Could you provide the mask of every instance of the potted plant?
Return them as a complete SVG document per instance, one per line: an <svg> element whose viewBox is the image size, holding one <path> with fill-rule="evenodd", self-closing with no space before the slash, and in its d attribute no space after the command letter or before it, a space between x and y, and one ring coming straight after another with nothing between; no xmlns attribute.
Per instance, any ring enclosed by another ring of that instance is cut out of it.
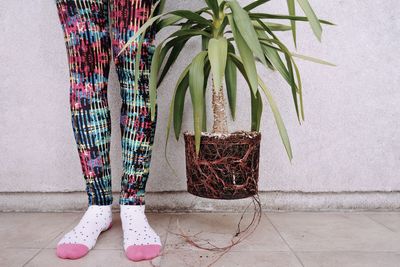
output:
<svg viewBox="0 0 400 267"><path fill-rule="evenodd" d="M260 142L261 134L259 130L263 107L262 92L265 96L273 113L284 147L290 160L292 159L292 152L287 132L275 102L268 88L258 73L257 67L264 67L278 71L288 84L292 94L294 106L299 123L304 119L301 78L294 57L300 58L320 63L330 64L321 60L292 53L276 35L275 31L291 31L296 45L296 21L308 21L316 37L320 40L322 31L321 24L333 24L327 21L318 19L307 0L296 0L306 16L296 16L295 11L295 0L287 0L289 15L281 15L256 12L256 8L265 4L270 0L254 1L243 7L235 0L204 0L205 6L197 11L179 10L162 13L165 0L160 0L155 4L150 18L127 43L122 50L135 41L137 48L137 59L139 59L144 35L150 30L159 31L167 27L179 27L174 32L160 42L154 50L152 61L149 84L151 107L151 120L155 118L156 91L170 68L174 63L189 40L194 37L201 37L202 48L185 68L178 79L170 106L167 130L167 142L172 123L176 139L179 140L184 111L184 101L188 89L192 100L193 110L194 134L188 131L184 132L188 192L201 197L224 199L232 199L248 197L257 193ZM251 131L229 132L225 104L225 87L231 118L235 121L237 98L237 78L239 72L246 80L251 100ZM206 102L207 82L210 76L212 80L211 92L212 96L213 125L210 133L206 124ZM288 26L276 22L281 20L289 21Z"/></svg>

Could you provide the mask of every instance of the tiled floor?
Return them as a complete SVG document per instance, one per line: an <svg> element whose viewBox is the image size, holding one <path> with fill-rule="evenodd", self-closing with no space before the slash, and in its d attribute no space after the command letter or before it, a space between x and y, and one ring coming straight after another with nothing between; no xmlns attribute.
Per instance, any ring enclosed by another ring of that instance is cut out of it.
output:
<svg viewBox="0 0 400 267"><path fill-rule="evenodd" d="M210 266L338 266L400 266L400 212L365 212L361 213L347 212L322 212L318 213L304 212L294 212L292 213L264 213L259 226L251 236L222 256ZM163 255L151 261L135 263L127 259L122 249L122 237L121 224L118 213L114 213L114 226L100 235L96 247L80 260L61 260L55 256L55 247L59 239L78 222L83 213L0 213L0 266L75 266L175 266L208 266L219 257L220 253L198 249L186 242L177 233L182 231L190 235L194 234L218 246L226 246L236 230L240 214L226 213L157 214L148 214L149 221L153 227L161 236L164 247ZM246 214L242 227L250 220L251 214Z"/></svg>

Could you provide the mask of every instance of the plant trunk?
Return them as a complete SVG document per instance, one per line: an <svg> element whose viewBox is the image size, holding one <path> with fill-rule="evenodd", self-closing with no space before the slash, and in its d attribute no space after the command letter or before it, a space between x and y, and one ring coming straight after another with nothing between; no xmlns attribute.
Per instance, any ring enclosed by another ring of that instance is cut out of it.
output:
<svg viewBox="0 0 400 267"><path fill-rule="evenodd" d="M212 84L212 100L213 116L214 116L212 133L215 133L228 134L227 119L226 113L225 110L225 104L223 91L223 87L222 85L220 89L215 88L213 81Z"/></svg>

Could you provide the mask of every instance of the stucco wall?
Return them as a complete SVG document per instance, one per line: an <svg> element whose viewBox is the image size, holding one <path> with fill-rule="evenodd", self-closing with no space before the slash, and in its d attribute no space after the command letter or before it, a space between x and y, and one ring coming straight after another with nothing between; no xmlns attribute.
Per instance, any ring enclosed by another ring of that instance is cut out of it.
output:
<svg viewBox="0 0 400 267"><path fill-rule="evenodd" d="M400 9L400 2L393 0L377 3L373 1L338 0L332 1L310 0L318 16L335 22L337 26L324 28L321 44L317 41L306 23L298 23L298 53L318 57L335 63L338 67L329 67L298 60L304 86L305 124L298 126L289 88L278 74L265 71L265 81L272 91L278 104L288 131L294 154L292 164L288 160L269 108L265 105L262 121L262 143L260 169L260 191L303 192L353 192L400 191L400 91L398 87L400 83L400 20L397 14ZM53 0L1 0L0 5L0 123L1 127L0 192L50 192L83 191L84 185L70 121L68 68L63 36ZM177 178L169 168L163 156L168 106L176 78L189 59L199 48L198 42L193 41L179 60L159 90L159 118L147 192L186 191L183 138L176 142L171 134L168 157L178 173ZM119 119L120 97L115 68L111 68L109 98L113 122L111 159L113 175L113 191L119 192L121 172ZM237 121L230 123L230 131L250 128L249 94L242 79L239 85L239 104ZM193 9L200 5L201 1L175 1L168 2L168 9L182 8ZM276 0L265 5L264 9L279 13L287 12L285 2ZM184 129L192 130L192 121L190 99L188 94L185 108ZM290 33L281 33L282 38L288 41L293 50Z"/></svg>

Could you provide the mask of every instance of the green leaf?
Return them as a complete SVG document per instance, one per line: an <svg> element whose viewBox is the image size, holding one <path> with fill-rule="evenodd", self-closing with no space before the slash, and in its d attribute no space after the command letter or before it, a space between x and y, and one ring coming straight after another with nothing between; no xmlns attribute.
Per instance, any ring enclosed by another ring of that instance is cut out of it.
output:
<svg viewBox="0 0 400 267"><path fill-rule="evenodd" d="M266 96L270 106L275 119L275 121L279 131L281 139L284 145L286 151L290 161L291 159L292 161L293 156L291 147L289 139L286 128L284 124L279 111L271 93L270 93L268 89L260 77L258 77L259 81L259 83L262 89Z"/></svg>
<svg viewBox="0 0 400 267"><path fill-rule="evenodd" d="M265 53L265 55L270 61L273 65L280 73L285 80L289 83L291 82L290 79L289 73L287 69L279 55L276 50L270 47L266 46L264 46L263 49Z"/></svg>
<svg viewBox="0 0 400 267"><path fill-rule="evenodd" d="M251 92L251 130L254 131L260 131L260 124L263 107L263 104L261 96L259 92L259 90L257 90L256 98Z"/></svg>
<svg viewBox="0 0 400 267"><path fill-rule="evenodd" d="M151 121L155 121L155 112L156 100L157 80L158 75L160 67L160 55L163 44L163 42L161 42L156 48L152 57L151 65L150 69L149 86L150 106Z"/></svg>
<svg viewBox="0 0 400 267"><path fill-rule="evenodd" d="M294 102L296 112L299 123L301 123L301 119L300 114L299 107L297 99L298 88L297 87L294 79L294 75L293 68L290 56L289 57L286 53L285 55L285 57L287 64L287 66L289 71L290 83L292 91L293 102Z"/></svg>
<svg viewBox="0 0 400 267"><path fill-rule="evenodd" d="M284 124L279 111L275 102L271 94L266 86L260 77L257 75L258 82L266 96L272 111L276 123L280 134L280 136L286 150L288 156L291 161L293 157L290 143L288 135ZM250 88L250 85L249 80L245 71L244 72L244 67L242 62L239 57L232 53L228 53L228 57L231 58L239 70L242 74L249 86Z"/></svg>
<svg viewBox="0 0 400 267"><path fill-rule="evenodd" d="M241 59L242 59L245 71L249 78L250 86L255 96L258 89L257 74L256 64L255 61L253 53L249 47L247 45L240 33L236 28L236 24L233 20L231 16L228 16L234 37L238 48Z"/></svg>
<svg viewBox="0 0 400 267"><path fill-rule="evenodd" d="M296 64L294 60L292 60L292 61L295 71L297 79L298 88L299 92L299 98L300 106L301 116L303 120L305 119L304 114L303 100L302 93L302 84L301 80L300 73Z"/></svg>
<svg viewBox="0 0 400 267"><path fill-rule="evenodd" d="M320 64L331 66L337 66L334 64L329 62L316 58L304 55L293 53L291 53L293 57L295 57L305 60Z"/></svg>
<svg viewBox="0 0 400 267"><path fill-rule="evenodd" d="M180 135L183 117L184 105L185 96L189 85L189 70L191 65L189 64L181 74L176 84L175 93L174 97L173 98L174 103L173 108L173 118L175 137L178 142L179 139L179 135Z"/></svg>
<svg viewBox="0 0 400 267"><path fill-rule="evenodd" d="M244 68L244 67L243 63L239 57L232 53L229 53L228 56L229 61L233 62L242 74L247 83L248 84L251 96L251 130L254 131L259 131L262 111L262 99L261 99L259 91L257 90L256 94L253 94L253 93L250 87L250 83L249 78Z"/></svg>
<svg viewBox="0 0 400 267"><path fill-rule="evenodd" d="M204 103L205 101L203 93L204 77L204 71L205 59L208 53L205 51L200 51L193 60L189 72L189 88L190 90L193 109L194 130L195 134L195 145L196 155L198 155L200 149L201 133L203 122Z"/></svg>
<svg viewBox="0 0 400 267"><path fill-rule="evenodd" d="M288 9L289 13L289 15L294 16L295 16L295 4L294 0L287 0ZM297 48L296 39L296 21L292 20L291 20L291 26L293 39L295 47Z"/></svg>
<svg viewBox="0 0 400 267"><path fill-rule="evenodd" d="M309 0L297 0L297 1L302 9L309 20L309 22L314 33L318 40L321 41L322 29L320 22L317 17L310 5L308 1Z"/></svg>
<svg viewBox="0 0 400 267"><path fill-rule="evenodd" d="M225 16L221 24L220 24L218 32L215 32L217 33L213 35L216 36L223 36L225 35L224 32L226 28L226 27L228 24L228 20L227 16Z"/></svg>
<svg viewBox="0 0 400 267"><path fill-rule="evenodd" d="M159 15L164 11L166 0L160 0L154 5L153 9L154 7L154 13L155 15Z"/></svg>
<svg viewBox="0 0 400 267"><path fill-rule="evenodd" d="M159 31L164 28L169 26L173 25L183 19L182 17L173 15L173 16L168 17L164 19L160 19L159 21L155 22L155 28Z"/></svg>
<svg viewBox="0 0 400 267"><path fill-rule="evenodd" d="M258 13L250 13L249 15L251 19L287 19L297 21L308 21L310 20L306 17L302 16L296 16L284 15L276 14ZM320 23L330 25L335 25L334 23L324 20L319 20Z"/></svg>
<svg viewBox="0 0 400 267"><path fill-rule="evenodd" d="M191 37L192 36L178 36L168 41L165 45L162 51L161 62L162 64L169 50L172 48L172 52L168 55L168 59L166 63L164 64L162 72L158 80L158 86L161 84L164 78L168 71L175 62L187 42ZM185 26L182 26L182 29L186 29L189 27ZM189 28L191 29L195 29L197 28L191 27ZM202 35L202 39L207 38ZM165 40L168 39L167 37Z"/></svg>
<svg viewBox="0 0 400 267"><path fill-rule="evenodd" d="M266 57L271 63L279 72L286 81L290 84L291 82L288 70L276 50L277 48L269 46L270 45L263 45L263 50ZM257 31L258 34L260 39L271 41L268 37L265 31ZM265 29L267 29L267 27L262 21L258 20L257 22Z"/></svg>
<svg viewBox="0 0 400 267"><path fill-rule="evenodd" d="M295 93L299 92L300 98L300 111L303 116L304 114L302 103L301 87L300 80L300 75L299 77L297 66L295 66L296 72L297 78L298 76L299 85L297 86L294 79L293 73L292 63L295 64L293 60L291 64L290 59L285 53L285 57L287 64L288 69L287 71L286 67L275 50L269 47L265 47L266 51L271 54L271 62L272 60L274 65L278 62L279 62L276 68L278 69L278 70L288 83L291 87L293 99L295 105L296 113L299 121L300 123L299 110L297 100L297 94ZM283 51L279 49L279 51L283 52L284 53Z"/></svg>
<svg viewBox="0 0 400 267"><path fill-rule="evenodd" d="M215 0L205 0L205 1L208 6L213 12L216 18L217 17L218 19L219 13L219 9L218 2Z"/></svg>
<svg viewBox="0 0 400 267"><path fill-rule="evenodd" d="M301 122L301 118L300 114L304 114L304 112L302 108L302 105L300 105L300 112L297 100L297 93L301 94L301 90L297 87L294 77L292 61L294 64L294 61L292 57L290 52L282 42L280 42L278 38L274 35L272 31L271 31L259 20L258 19L259 24L264 27L267 32L274 38L267 41L277 44L283 53L284 54L287 65L288 75L289 75L287 80L290 86L291 86L293 99L296 111L297 117L300 124ZM302 102L302 97L300 94L300 98ZM264 47L270 49L272 49L269 47ZM276 53L278 52L274 50L272 50ZM295 74L299 76L298 72Z"/></svg>
<svg viewBox="0 0 400 267"><path fill-rule="evenodd" d="M179 30L175 32L168 37L167 38L177 37L180 36L180 37L185 36L189 36L193 37L199 35L203 35L207 37L211 37L211 35L207 32L201 30L187 29L182 29L184 30Z"/></svg>
<svg viewBox="0 0 400 267"><path fill-rule="evenodd" d="M259 1L254 1L243 8L244 10L249 11L250 11L255 8L265 3L271 1L269 0L257 0Z"/></svg>
<svg viewBox="0 0 400 267"><path fill-rule="evenodd" d="M179 140L179 137L181 129L183 113L184 104L185 96L188 86L189 80L188 72L189 72L190 65L185 68L185 69L181 74L176 85L172 99L170 103L168 118L167 124L166 135L164 150L164 156L169 166L177 176L176 172L172 167L167 157L167 149L170 132L171 125L172 123L172 119L174 119L174 128L175 132L176 140Z"/></svg>
<svg viewBox="0 0 400 267"><path fill-rule="evenodd" d="M244 40L253 52L256 57L265 65L267 65L267 62L265 60L262 49L255 30L250 18L248 14L239 4L236 0L232 0L228 3L232 11L232 16L237 28Z"/></svg>
<svg viewBox="0 0 400 267"><path fill-rule="evenodd" d="M265 23L271 31L287 31L292 30L292 27L287 25L275 23L271 23L267 22Z"/></svg>
<svg viewBox="0 0 400 267"><path fill-rule="evenodd" d="M206 99L207 88L210 71L211 70L210 61L206 61L204 71L205 74L204 75L203 94L203 98ZM203 132L207 132L207 108L206 103L205 101L203 108L203 117L202 130Z"/></svg>
<svg viewBox="0 0 400 267"><path fill-rule="evenodd" d="M235 65L230 58L228 58L226 67L225 72L225 79L227 94L230 109L231 113L232 119L235 120L236 108L237 85L237 70L235 66ZM232 44L228 44L228 51L234 54L235 54L235 50Z"/></svg>
<svg viewBox="0 0 400 267"><path fill-rule="evenodd" d="M208 43L210 38L203 36L201 36L202 51L206 51L208 48Z"/></svg>
<svg viewBox="0 0 400 267"><path fill-rule="evenodd" d="M169 50L167 46L169 45L173 48L172 49L165 64L164 63L163 69L160 76L158 80L158 85L160 85L165 77L168 71L171 67L176 61L186 43L187 43L188 39L184 38L186 39L182 39L182 41L176 42L169 44L168 43L165 45L166 51L167 49Z"/></svg>
<svg viewBox="0 0 400 267"><path fill-rule="evenodd" d="M204 25L211 26L212 24L211 22L198 14L189 10L176 10L169 13L184 18L185 18L189 20L192 24L195 22Z"/></svg>
<svg viewBox="0 0 400 267"><path fill-rule="evenodd" d="M251 130L256 132L258 128L259 129L260 124L260 120L262 111L262 106L260 111L259 104L259 100L261 100L261 98L257 96L259 95L259 91L257 90L256 94L254 95L250 87L250 83L249 78L244 68L244 67L243 63L239 57L234 54L230 52L228 54L228 58L239 70L246 81L249 87L248 86L251 96Z"/></svg>
<svg viewBox="0 0 400 267"><path fill-rule="evenodd" d="M193 31L193 29L189 29L188 31L185 30L184 34L177 34L178 36L168 41L164 47L161 53L161 58L160 63L162 64L169 50L172 48L171 52L168 56L168 58L166 62L163 67L160 77L159 77L157 85L159 86L161 84L167 73L171 67L176 61L182 50L190 38L196 35L196 31ZM164 41L168 39L167 37Z"/></svg>
<svg viewBox="0 0 400 267"><path fill-rule="evenodd" d="M209 40L208 47L208 56L210 61L212 74L213 74L213 78L214 86L216 90L220 90L225 71L226 64L227 58L227 42L226 38L222 37L217 39L213 38Z"/></svg>

